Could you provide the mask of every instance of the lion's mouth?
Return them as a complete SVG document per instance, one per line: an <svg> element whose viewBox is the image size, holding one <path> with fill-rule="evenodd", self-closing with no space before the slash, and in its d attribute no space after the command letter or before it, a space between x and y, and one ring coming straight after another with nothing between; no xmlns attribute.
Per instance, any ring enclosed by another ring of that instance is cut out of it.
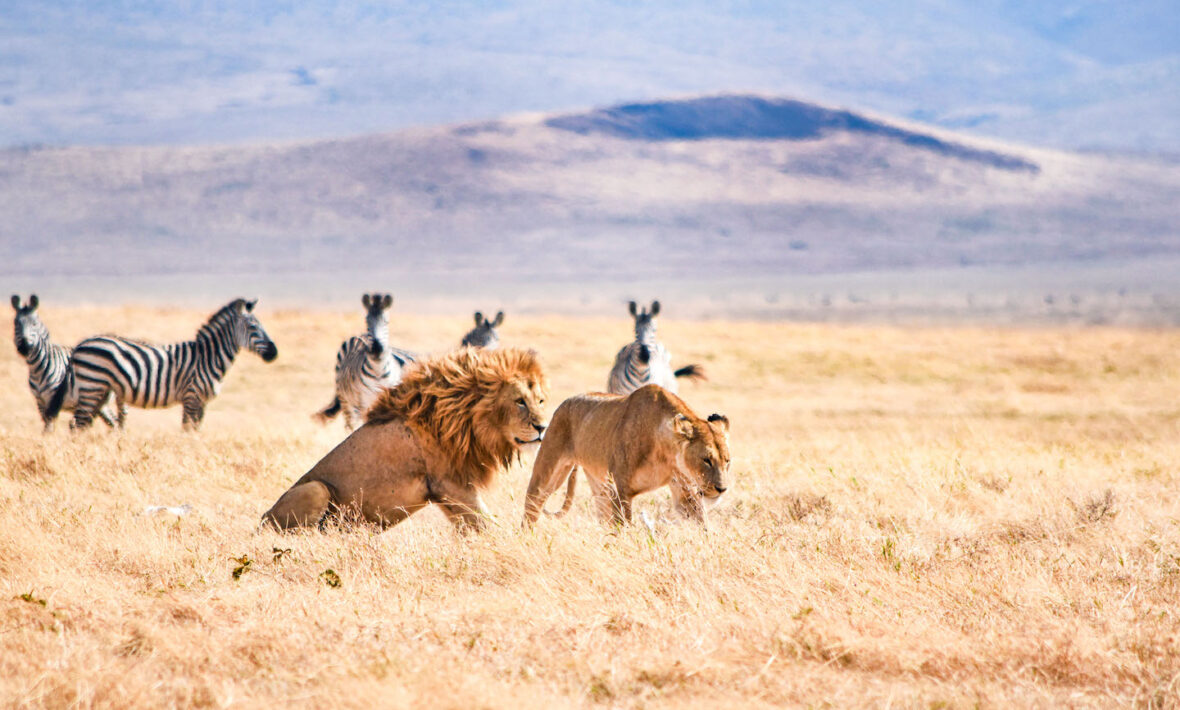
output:
<svg viewBox="0 0 1180 710"><path fill-rule="evenodd" d="M542 441L542 435L538 435L537 438L530 440L523 440L518 437L514 437L515 441L518 445L524 445L534 443L538 443Z"/></svg>

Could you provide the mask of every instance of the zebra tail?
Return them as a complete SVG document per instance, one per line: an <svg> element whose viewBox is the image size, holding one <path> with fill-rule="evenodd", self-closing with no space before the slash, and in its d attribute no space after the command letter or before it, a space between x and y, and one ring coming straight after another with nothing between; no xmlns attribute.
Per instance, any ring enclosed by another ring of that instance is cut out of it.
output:
<svg viewBox="0 0 1180 710"><path fill-rule="evenodd" d="M331 419L341 412L342 407L339 396L336 396L329 406L313 415L313 418L321 423L325 424Z"/></svg>
<svg viewBox="0 0 1180 710"><path fill-rule="evenodd" d="M708 379L702 366L697 364L691 364L676 370L674 374L676 378L684 377L701 381L707 381Z"/></svg>
<svg viewBox="0 0 1180 710"><path fill-rule="evenodd" d="M63 378L62 382L55 391L49 403L45 413L46 420L51 422L56 420L62 409L67 393L71 386L71 377L68 376Z"/></svg>
<svg viewBox="0 0 1180 710"><path fill-rule="evenodd" d="M560 510L556 512L545 511L547 515L557 518L561 518L571 509L579 471L578 467L574 467L571 472L568 478L565 500Z"/></svg>

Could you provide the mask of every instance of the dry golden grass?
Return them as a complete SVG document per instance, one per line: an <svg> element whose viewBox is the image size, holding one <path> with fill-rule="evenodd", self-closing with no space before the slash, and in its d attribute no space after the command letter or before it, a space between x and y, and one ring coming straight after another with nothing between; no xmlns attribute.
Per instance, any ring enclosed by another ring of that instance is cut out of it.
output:
<svg viewBox="0 0 1180 710"><path fill-rule="evenodd" d="M523 535L518 528L529 464L508 473L487 500L499 523L484 537L458 538L435 509L385 533L256 533L257 518L285 488L343 436L343 426L317 427L309 416L330 400L334 348L361 323L359 313L275 311L262 304L258 313L281 349L273 365L243 354L196 436L180 432L180 412L131 410L127 431L43 435L13 347L0 353L0 647L0 704L35 707L88 706L504 707L1039 706L1176 705L1180 687L1180 334L1174 331L929 329L681 322L666 316L662 334L680 363L704 362L713 382L683 388L697 412L724 411L734 422L732 487L706 532L671 517L666 493L641 498L641 508L660 518L653 536L640 525L613 535L592 517L584 485L572 515ZM631 335L627 321L508 316L503 342L537 346L552 372L553 400L603 386L614 353ZM63 343L101 330L168 340L190 337L207 313L143 308L61 310L46 303L44 318ZM424 351L449 347L466 331L467 318L419 319L393 311L394 342ZM187 516L140 514L148 504L192 504Z"/></svg>

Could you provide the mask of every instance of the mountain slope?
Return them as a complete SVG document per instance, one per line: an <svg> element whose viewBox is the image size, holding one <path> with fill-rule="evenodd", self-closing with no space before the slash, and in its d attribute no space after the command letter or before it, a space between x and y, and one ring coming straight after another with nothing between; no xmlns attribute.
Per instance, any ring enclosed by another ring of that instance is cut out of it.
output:
<svg viewBox="0 0 1180 710"><path fill-rule="evenodd" d="M129 274L186 272L341 273L470 274L597 279L683 277L1105 259L1180 251L1180 176L1175 165L1105 156L1068 154L991 144L964 136L797 101L731 95L644 103L573 114L532 116L311 143L199 148L29 148L0 151L0 271L10 274Z"/></svg>

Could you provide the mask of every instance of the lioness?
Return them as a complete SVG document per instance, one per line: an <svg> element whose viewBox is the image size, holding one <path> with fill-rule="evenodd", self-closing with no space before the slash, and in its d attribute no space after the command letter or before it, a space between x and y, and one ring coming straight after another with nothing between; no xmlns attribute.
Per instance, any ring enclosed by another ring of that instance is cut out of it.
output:
<svg viewBox="0 0 1180 710"><path fill-rule="evenodd" d="M386 529L432 503L438 504L459 530L484 528L486 512L478 492L491 484L496 474L518 456L523 445L540 440L546 427L542 411L547 384L535 351L510 348L491 351L466 348L409 366L398 386L384 390L367 413L367 421L287 490L263 517L263 524L285 529L323 525L331 517L342 522L364 521Z"/></svg>
<svg viewBox="0 0 1180 710"><path fill-rule="evenodd" d="M570 397L559 406L551 420L550 427L536 459L525 502L524 527L533 526L549 496L568 478L567 496L560 515L570 509L578 465L584 469L592 487L600 514L618 524L631 521L633 497L664 485L671 485L677 507L690 517L705 523L705 499L713 502L726 490L725 477L730 464L727 417L715 413L702 421L680 398L657 385L647 385L627 395L587 394Z"/></svg>

